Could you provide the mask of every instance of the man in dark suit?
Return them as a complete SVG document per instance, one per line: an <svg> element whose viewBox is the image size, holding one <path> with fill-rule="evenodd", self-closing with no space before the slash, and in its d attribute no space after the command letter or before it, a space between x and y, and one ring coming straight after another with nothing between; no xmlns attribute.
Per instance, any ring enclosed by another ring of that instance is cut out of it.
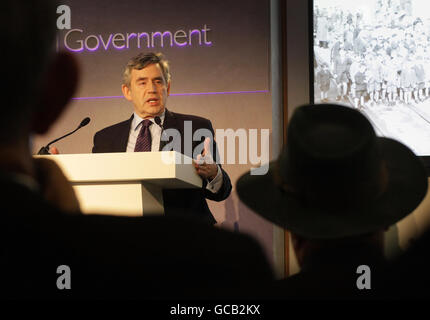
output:
<svg viewBox="0 0 430 320"><path fill-rule="evenodd" d="M213 127L210 121L201 117L176 113L170 111L165 108L170 89L170 81L171 77L168 63L161 54L150 53L144 54L142 53L130 59L124 71L122 89L124 96L134 105L134 113L130 119L103 129L94 135L93 153L124 152L151 151L177 151L198 161L193 161L196 171L203 180L203 188L199 190L163 190L163 197L165 214L170 215L174 212L179 210L184 213L195 213L204 220L212 224L216 222L204 198L217 201L224 201L231 194L231 184L228 174L216 163L218 159ZM203 132L201 139L194 141L193 136L196 131ZM166 132L170 132L170 141L166 137ZM203 151L200 155L196 150ZM145 148L140 147L145 144Z"/></svg>
<svg viewBox="0 0 430 320"><path fill-rule="evenodd" d="M166 299L246 296L249 289L259 282L270 280L273 276L260 246L248 236L222 230L195 221L177 217L156 216L140 217L118 217L103 215L79 215L79 204L71 186L57 165L51 160L33 158L30 152L30 135L46 133L64 109L75 90L78 78L78 67L72 55L54 51L56 5L51 1L28 0L24 1L3 1L0 23L5 49L3 56L5 63L2 73L8 81L5 85L5 107L0 122L0 201L1 205L0 238L0 299L37 298L133 298Z"/></svg>

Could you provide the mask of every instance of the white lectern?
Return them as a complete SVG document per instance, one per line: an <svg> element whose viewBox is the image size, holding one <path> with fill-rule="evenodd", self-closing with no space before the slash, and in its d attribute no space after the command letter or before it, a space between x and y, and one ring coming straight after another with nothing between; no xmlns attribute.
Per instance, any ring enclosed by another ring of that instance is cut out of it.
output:
<svg viewBox="0 0 430 320"><path fill-rule="evenodd" d="M38 156L53 160L61 167L67 178L71 181L80 203L82 212L87 213L99 213L132 216L138 216L144 214L164 214L162 194L162 189L181 188L202 188L202 180L196 173L192 164L192 159L174 151L158 152L114 153L80 154L73 154Z"/></svg>

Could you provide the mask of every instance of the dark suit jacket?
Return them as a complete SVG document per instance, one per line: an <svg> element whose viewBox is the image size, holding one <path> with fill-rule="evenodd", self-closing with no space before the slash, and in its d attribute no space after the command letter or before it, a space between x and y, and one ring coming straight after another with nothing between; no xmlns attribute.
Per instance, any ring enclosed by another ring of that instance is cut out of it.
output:
<svg viewBox="0 0 430 320"><path fill-rule="evenodd" d="M430 229L427 229L418 239L414 239L410 247L408 247L404 253L392 261L384 274L385 288L386 299L424 299L428 300L430 296L429 292L430 284L430 258L429 254L430 248Z"/></svg>
<svg viewBox="0 0 430 320"><path fill-rule="evenodd" d="M121 298L171 299L190 298L222 298L248 295L247 291L260 282L272 280L271 270L260 246L248 236L222 230L194 220L166 216L124 217L97 215L72 215L63 213L46 202L40 195L17 183L3 180L0 175L1 199L0 266L0 299L27 298L35 299L54 298ZM57 285L57 268L62 264L71 268L71 290L58 290Z"/></svg>
<svg viewBox="0 0 430 320"><path fill-rule="evenodd" d="M340 246L332 249L325 249L315 254L305 262L300 272L285 279L276 281L267 291L270 298L278 299L309 300L357 300L378 299L383 296L383 275L386 269L386 263L381 252L370 246L358 245L346 245L343 247ZM371 289L359 289L357 286L357 279L362 275L357 273L357 268L362 265L367 265L370 269L370 275Z"/></svg>
<svg viewBox="0 0 430 320"><path fill-rule="evenodd" d="M215 219L210 211L205 198L216 201L223 201L230 195L232 186L228 175L222 168L223 182L221 189L215 194L206 189L206 181L204 181L202 189L172 189L163 191L164 210L166 215L176 214L173 212L181 212L185 214L192 212L197 215L202 219L212 224L216 223ZM92 151L94 153L126 152L129 134L133 115L130 119L105 128L97 132L94 137L94 145ZM180 146L176 146L174 150L193 158L192 152L198 145L204 141L205 137L202 137L201 141L192 141L192 150L186 150L185 146L187 138L184 133L184 125L185 121L192 121L192 133L199 129L209 129L214 138L214 131L210 121L201 117L176 113L166 110L163 126L164 130L171 129L177 129L182 137ZM213 151L214 159L216 162L219 158L215 142L213 142ZM170 141L160 141L160 151L166 144ZM172 141L173 137L169 140Z"/></svg>

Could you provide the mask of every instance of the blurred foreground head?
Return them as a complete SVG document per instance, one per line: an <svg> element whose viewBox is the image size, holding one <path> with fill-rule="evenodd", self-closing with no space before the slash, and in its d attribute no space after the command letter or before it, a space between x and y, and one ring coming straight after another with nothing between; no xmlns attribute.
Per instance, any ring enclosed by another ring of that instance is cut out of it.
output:
<svg viewBox="0 0 430 320"><path fill-rule="evenodd" d="M77 66L72 56L62 53L58 54L55 50L56 20L56 2L49 0L38 1L34 0L2 0L0 26L2 33L2 44L1 57L3 78L6 84L2 99L3 105L0 121L0 145L13 144L18 140L26 137L30 133L44 133L59 115L71 97L76 87L77 79Z"/></svg>
<svg viewBox="0 0 430 320"><path fill-rule="evenodd" d="M377 137L371 124L365 116L356 110L338 105L323 104L300 106L295 112L289 123L287 143L278 160L271 163L269 173L263 176L253 176L248 173L241 177L236 185L240 199L256 212L272 222L304 238L313 240L338 239L368 235L383 229L397 222L413 211L423 199L427 190L427 175L419 158L408 148L399 142L389 138Z"/></svg>

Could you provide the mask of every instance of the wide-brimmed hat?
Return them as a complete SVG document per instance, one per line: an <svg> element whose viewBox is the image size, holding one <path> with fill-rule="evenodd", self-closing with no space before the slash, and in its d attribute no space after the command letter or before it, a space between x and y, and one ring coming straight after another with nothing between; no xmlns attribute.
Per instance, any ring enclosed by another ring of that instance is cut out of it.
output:
<svg viewBox="0 0 430 320"><path fill-rule="evenodd" d="M236 186L239 197L247 206L270 221L294 233L310 239L328 239L362 235L380 230L397 222L409 214L419 205L427 191L427 174L421 161L408 147L397 141L389 138L377 137L371 124L365 116L356 110L341 105L319 104L298 107L289 122L287 143L278 160L270 163L268 173L264 175L252 175L250 171L239 179Z"/></svg>

